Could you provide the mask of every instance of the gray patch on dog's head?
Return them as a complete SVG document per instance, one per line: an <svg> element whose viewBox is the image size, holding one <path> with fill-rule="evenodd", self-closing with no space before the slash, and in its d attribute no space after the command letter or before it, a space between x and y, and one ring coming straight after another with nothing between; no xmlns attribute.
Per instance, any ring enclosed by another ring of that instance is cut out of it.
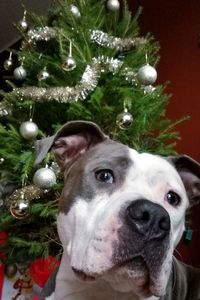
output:
<svg viewBox="0 0 200 300"><path fill-rule="evenodd" d="M128 171L133 162L129 157L129 148L126 146L117 142L108 139L107 140L92 147L83 155L77 160L74 163L70 168L70 170L65 170L65 184L61 195L59 208L61 212L67 213L74 202L77 198L81 198L85 201L90 201L99 193L103 191L110 195L120 187L123 183L126 177ZM112 170L115 178L115 183L106 186L100 182L97 181L95 177L95 171L99 170L101 169L108 170Z"/></svg>

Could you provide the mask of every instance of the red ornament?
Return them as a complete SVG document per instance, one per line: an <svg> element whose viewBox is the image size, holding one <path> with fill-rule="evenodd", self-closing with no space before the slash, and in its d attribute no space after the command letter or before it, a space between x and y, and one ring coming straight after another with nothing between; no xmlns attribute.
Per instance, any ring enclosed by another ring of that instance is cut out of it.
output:
<svg viewBox="0 0 200 300"><path fill-rule="evenodd" d="M61 262L54 258L55 257L50 256L50 257L46 259L44 258L39 258L32 262L30 266L30 273L32 278L35 283L41 287L43 287L54 270L59 266L60 263Z"/></svg>

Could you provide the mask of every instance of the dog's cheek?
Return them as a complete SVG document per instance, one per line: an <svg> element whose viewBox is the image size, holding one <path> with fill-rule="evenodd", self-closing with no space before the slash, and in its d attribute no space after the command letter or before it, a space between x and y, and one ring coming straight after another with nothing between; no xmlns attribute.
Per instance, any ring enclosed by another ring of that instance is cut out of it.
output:
<svg viewBox="0 0 200 300"><path fill-rule="evenodd" d="M64 249L68 254L70 251L72 238L73 230L72 231L73 226L72 222L72 218L70 215L70 213L66 214L62 212L59 212L58 216L57 221L58 234L61 242Z"/></svg>

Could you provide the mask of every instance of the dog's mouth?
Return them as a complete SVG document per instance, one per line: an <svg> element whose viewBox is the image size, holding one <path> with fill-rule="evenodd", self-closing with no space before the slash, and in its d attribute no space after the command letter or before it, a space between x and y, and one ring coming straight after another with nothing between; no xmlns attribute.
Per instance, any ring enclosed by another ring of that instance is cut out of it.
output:
<svg viewBox="0 0 200 300"><path fill-rule="evenodd" d="M87 274L83 271L77 269L73 267L72 268L72 269L74 273L81 281L85 281L90 282L95 281L97 279L96 276L92 276Z"/></svg>
<svg viewBox="0 0 200 300"><path fill-rule="evenodd" d="M151 273L146 262L145 261L142 256L135 257L129 258L121 262L114 266L109 270L100 274L94 273L90 274L78 269L72 267L73 272L80 281L89 282L87 283L93 282L99 278L104 276L108 282L113 279L111 278L115 278L116 274L119 279L124 282L127 281L136 293L140 296L145 297L149 297L153 295L156 296L161 296L160 292L157 290L156 283L151 277Z"/></svg>

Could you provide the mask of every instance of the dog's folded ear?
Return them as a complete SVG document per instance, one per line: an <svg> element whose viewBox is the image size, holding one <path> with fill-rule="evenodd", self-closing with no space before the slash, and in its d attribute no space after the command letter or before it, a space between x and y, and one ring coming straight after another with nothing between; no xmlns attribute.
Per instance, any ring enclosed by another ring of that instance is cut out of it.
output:
<svg viewBox="0 0 200 300"><path fill-rule="evenodd" d="M196 161L190 157L186 155L178 155L176 156L172 156L168 157L169 161L173 163L179 174L182 180L184 185L190 202L190 206L196 205L196 204L200 203L200 164Z"/></svg>
<svg viewBox="0 0 200 300"><path fill-rule="evenodd" d="M108 138L96 124L92 122L82 121L70 121L61 127L54 136L48 137L43 139L36 142L36 156L35 165L39 164L50 150L54 153L57 163L62 169L66 163L82 154L91 146L103 141Z"/></svg>

